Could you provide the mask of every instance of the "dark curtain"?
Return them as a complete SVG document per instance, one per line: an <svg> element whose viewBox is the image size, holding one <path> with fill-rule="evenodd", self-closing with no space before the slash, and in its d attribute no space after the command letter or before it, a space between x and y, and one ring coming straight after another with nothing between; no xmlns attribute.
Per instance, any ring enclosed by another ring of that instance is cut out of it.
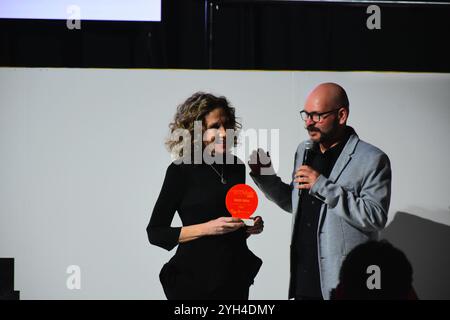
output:
<svg viewBox="0 0 450 320"><path fill-rule="evenodd" d="M130 68L245 69L293 70L373 70L450 72L448 37L450 29L450 5L391 5L381 4L381 30L369 30L366 26L368 4L332 3L284 1L219 0L215 1L193 0L162 0L162 21L150 23L136 22L110 22L82 21L81 30L67 30L65 21L31 20L0 20L0 66L51 67L86 67Z"/></svg>
<svg viewBox="0 0 450 320"><path fill-rule="evenodd" d="M450 71L450 47L445 43L450 31L450 6L407 6L381 5L381 30L369 30L366 26L368 4L348 4L285 2L278 3L243 1L218 1L218 9L213 11L213 68L251 69L324 70L393 70L416 71Z"/></svg>
<svg viewBox="0 0 450 320"><path fill-rule="evenodd" d="M99 67L122 68L206 68L205 57L205 3L201 0L162 0L162 22L124 22L102 21L81 21L81 30L67 30L66 20L8 20L0 19L0 66L56 67Z"/></svg>

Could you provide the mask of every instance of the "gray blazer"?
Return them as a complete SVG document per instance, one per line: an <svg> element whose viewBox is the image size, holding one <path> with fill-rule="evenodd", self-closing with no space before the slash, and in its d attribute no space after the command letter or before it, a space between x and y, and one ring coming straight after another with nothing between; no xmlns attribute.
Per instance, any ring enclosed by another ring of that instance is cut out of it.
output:
<svg viewBox="0 0 450 320"><path fill-rule="evenodd" d="M340 267L347 254L356 246L368 240L378 240L378 232L386 225L391 193L391 171L389 157L378 148L359 139L355 132L350 137L334 166L328 179L321 175L308 193L322 201L317 237L320 275L322 294L325 299L329 299L331 290L338 285ZM274 202L284 210L292 213L291 244L295 219L299 202L298 190L295 186L293 181L296 170L302 163L303 156L305 149L305 142L301 142L296 151L291 184L286 184L276 175L250 175L268 199ZM294 296L291 276L289 298Z"/></svg>

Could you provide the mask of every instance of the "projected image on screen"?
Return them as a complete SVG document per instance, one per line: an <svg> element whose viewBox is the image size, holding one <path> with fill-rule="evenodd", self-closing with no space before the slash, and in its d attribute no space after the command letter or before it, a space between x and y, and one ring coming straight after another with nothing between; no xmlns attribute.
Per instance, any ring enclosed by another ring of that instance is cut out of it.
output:
<svg viewBox="0 0 450 320"><path fill-rule="evenodd" d="M84 20L99 20L122 21L161 21L161 0L129 0L125 1L121 0L19 0L0 0L0 18L13 19L53 19L64 20L78 18L73 16L79 14L79 19Z"/></svg>

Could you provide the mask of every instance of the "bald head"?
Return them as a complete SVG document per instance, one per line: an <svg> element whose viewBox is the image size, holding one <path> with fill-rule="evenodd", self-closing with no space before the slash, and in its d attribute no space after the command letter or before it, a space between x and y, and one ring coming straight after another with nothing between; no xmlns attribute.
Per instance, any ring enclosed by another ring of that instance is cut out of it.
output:
<svg viewBox="0 0 450 320"><path fill-rule="evenodd" d="M349 109L349 103L347 95L344 89L339 85L335 83L322 83L315 88L309 95L307 99L306 104L312 106L329 110L342 107Z"/></svg>
<svg viewBox="0 0 450 320"><path fill-rule="evenodd" d="M319 142L324 151L325 150L338 142L344 135L349 112L349 104L346 92L342 87L334 83L322 83L315 88L309 95L306 101L302 115L305 122L305 127L308 131L310 137L313 142Z"/></svg>

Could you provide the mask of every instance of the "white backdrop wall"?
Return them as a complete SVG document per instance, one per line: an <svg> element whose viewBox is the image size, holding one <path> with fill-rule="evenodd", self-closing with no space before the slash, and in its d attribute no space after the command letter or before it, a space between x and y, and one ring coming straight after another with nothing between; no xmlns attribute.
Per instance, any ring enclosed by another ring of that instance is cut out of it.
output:
<svg viewBox="0 0 450 320"><path fill-rule="evenodd" d="M21 290L21 299L165 299L158 277L160 268L174 254L148 244L145 229L171 159L163 144L176 106L195 91L201 90L227 96L235 107L245 129L280 129L279 174L287 183L291 173L296 145L308 137L298 114L308 92L320 82L337 82L347 89L351 105L349 122L362 139L379 147L390 156L393 172L393 187L390 221L399 210L450 226L449 168L450 106L450 74L432 74L347 72L288 72L68 69L30 69L0 68L0 257L15 257L15 288ZM290 215L263 197L259 190L260 202L257 213L265 219L265 232L249 239L249 246L264 262L250 293L250 299L286 299L288 286ZM68 290L66 286L68 265L79 265L81 269L81 290ZM247 183L254 185L247 174ZM174 225L181 223L176 217Z"/></svg>

